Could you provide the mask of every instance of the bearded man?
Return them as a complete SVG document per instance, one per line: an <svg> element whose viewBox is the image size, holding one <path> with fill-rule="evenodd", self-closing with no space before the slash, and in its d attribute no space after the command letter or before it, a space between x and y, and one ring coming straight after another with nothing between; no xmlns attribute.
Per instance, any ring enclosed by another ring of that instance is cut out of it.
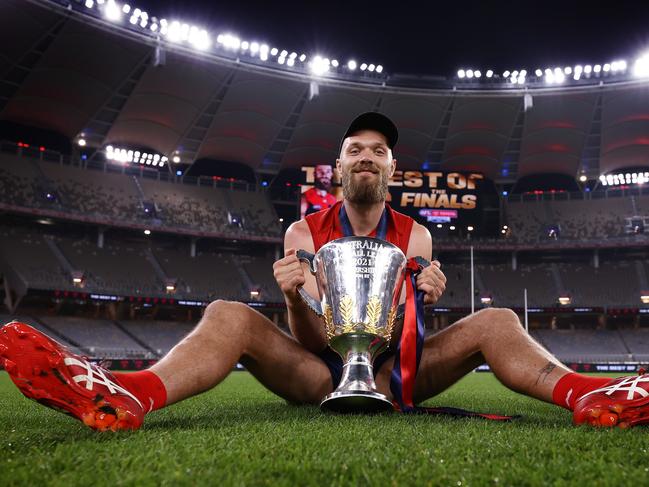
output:
<svg viewBox="0 0 649 487"><path fill-rule="evenodd" d="M321 210L329 208L337 202L336 197L330 193L332 187L333 171L331 165L321 164L317 164L314 170L314 187L306 191L302 194L301 209L301 215L306 216Z"/></svg>
<svg viewBox="0 0 649 487"><path fill-rule="evenodd" d="M345 132L336 166L342 175L344 200L292 224L285 234L285 257L274 263L274 276L284 295L292 337L283 333L266 317L242 303L218 300L209 304L196 328L151 369L134 373L113 373L92 364L25 324L13 322L0 329L0 359L16 385L27 397L64 411L99 430L139 429L146 413L200 393L218 385L240 361L267 389L291 402L317 404L339 384L343 360L327 346L324 323L303 304L298 292L300 285L313 296L317 295L316 282L296 256L296 248L315 252L328 241L345 236L376 236L397 245L409 257L432 258L432 239L427 229L386 205L388 182L397 165L392 153L398 137L397 127L386 117L377 113L365 113L356 118ZM508 309L486 308L468 316L425 340L414 388L415 403L436 395L482 364L488 364L497 378L512 390L572 410L575 423L625 427L649 422L649 375L614 379L582 376L569 370L525 332L516 314ZM446 279L437 260L418 274L416 282L427 304L435 303L444 292ZM393 400L390 384L394 358L390 350L376 357L373 368L378 392Z"/></svg>

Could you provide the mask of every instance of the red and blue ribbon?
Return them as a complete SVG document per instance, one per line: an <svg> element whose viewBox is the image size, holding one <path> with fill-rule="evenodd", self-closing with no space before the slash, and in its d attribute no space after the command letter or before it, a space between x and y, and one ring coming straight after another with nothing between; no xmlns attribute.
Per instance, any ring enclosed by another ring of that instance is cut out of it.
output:
<svg viewBox="0 0 649 487"><path fill-rule="evenodd" d="M425 327L424 320L424 292L417 289L417 277L421 269L416 260L411 258L406 264L406 297L404 321L401 338L396 348L394 366L392 371L390 387L393 394L395 407L403 412L409 412L415 410L414 399L414 393L415 381L423 349Z"/></svg>

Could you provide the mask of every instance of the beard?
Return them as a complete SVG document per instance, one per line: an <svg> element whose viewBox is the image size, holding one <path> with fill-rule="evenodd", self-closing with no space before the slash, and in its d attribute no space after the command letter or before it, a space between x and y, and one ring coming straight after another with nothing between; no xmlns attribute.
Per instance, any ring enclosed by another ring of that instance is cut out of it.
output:
<svg viewBox="0 0 649 487"><path fill-rule="evenodd" d="M360 181L354 180L353 176L354 172L351 169L343 172L342 176L343 198L351 202L358 204L368 204L381 203L386 201L388 189L388 184L389 180L388 171L379 172L380 179L374 183L366 181Z"/></svg>
<svg viewBox="0 0 649 487"><path fill-rule="evenodd" d="M324 190L328 192L331 188L332 184L331 185L331 180L323 180L317 179L314 181L314 185L316 189Z"/></svg>

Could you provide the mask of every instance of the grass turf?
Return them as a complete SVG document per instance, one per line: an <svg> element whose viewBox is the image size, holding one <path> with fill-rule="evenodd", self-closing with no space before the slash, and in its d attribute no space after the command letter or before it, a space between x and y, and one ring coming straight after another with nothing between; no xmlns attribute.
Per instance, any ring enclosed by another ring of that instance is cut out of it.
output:
<svg viewBox="0 0 649 487"><path fill-rule="evenodd" d="M524 415L508 424L475 419L403 415L341 416L322 414L317 407L293 407L265 390L247 372L234 373L216 389L148 416L144 427L137 432L95 433L75 420L23 398L5 373L0 371L0 485L113 485L400 485L464 486L469 485L645 485L649 483L647 428L601 430L572 426L570 412L514 393L502 387L490 373L473 374L426 404L462 407L482 411Z"/></svg>

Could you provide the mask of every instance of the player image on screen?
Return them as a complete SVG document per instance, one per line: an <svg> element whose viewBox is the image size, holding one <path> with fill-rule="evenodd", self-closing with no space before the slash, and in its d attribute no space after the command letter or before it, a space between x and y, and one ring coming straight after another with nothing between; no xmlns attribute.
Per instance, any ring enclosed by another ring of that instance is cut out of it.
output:
<svg viewBox="0 0 649 487"><path fill-rule="evenodd" d="M314 187L307 190L302 194L301 203L301 215L304 216L331 207L336 203L337 199L334 195L330 193L332 187L333 173L333 168L329 165L322 164L315 167L314 176Z"/></svg>

